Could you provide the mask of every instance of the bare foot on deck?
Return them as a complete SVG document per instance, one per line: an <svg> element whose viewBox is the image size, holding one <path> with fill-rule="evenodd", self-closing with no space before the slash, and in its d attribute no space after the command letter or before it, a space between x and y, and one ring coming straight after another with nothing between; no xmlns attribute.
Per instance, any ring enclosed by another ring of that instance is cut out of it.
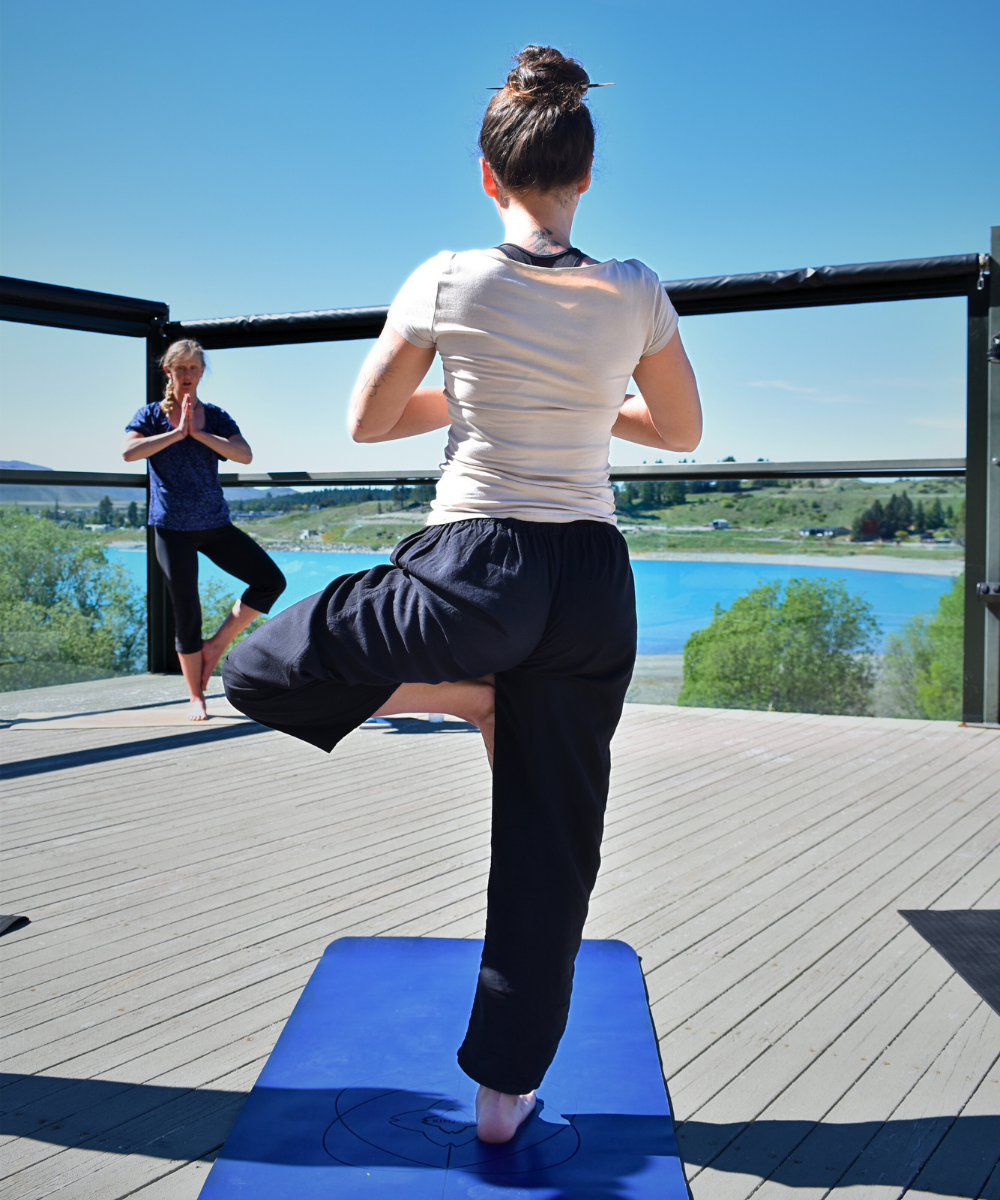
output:
<svg viewBox="0 0 1000 1200"><path fill-rule="evenodd" d="M510 1095L480 1086L476 1100L477 1134L480 1141L490 1144L502 1144L510 1141L520 1126L532 1113L536 1104L535 1092L522 1095Z"/></svg>
<svg viewBox="0 0 1000 1200"><path fill-rule="evenodd" d="M190 704L188 718L191 721L204 721L208 719L208 716L204 697L192 697L189 703Z"/></svg>

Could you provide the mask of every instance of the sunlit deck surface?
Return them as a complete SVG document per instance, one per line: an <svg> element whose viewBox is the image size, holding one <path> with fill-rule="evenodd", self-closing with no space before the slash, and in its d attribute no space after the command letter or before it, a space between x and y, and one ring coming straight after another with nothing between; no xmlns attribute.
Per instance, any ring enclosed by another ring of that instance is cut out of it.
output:
<svg viewBox="0 0 1000 1200"><path fill-rule="evenodd" d="M1000 908L1000 733L936 723L629 706L617 737L604 863L586 936L625 939L640 953L694 1200L778 1197L1000 1197L1000 1019L897 914L905 908ZM322 950L341 935L482 936L488 855L490 779L478 735L463 726L404 719L356 732L331 756L259 728L1 731L7 804L2 911L29 915L32 923L1 938L6 984L1 1195L22 1198L193 1198ZM53 690L51 710L69 707Z"/></svg>

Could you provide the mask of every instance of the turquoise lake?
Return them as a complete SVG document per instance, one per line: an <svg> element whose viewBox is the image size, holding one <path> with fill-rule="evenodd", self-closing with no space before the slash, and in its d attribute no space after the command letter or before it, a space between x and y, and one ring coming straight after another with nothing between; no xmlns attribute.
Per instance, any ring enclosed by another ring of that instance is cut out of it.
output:
<svg viewBox="0 0 1000 1200"><path fill-rule="evenodd" d="M726 608L736 598L761 582L783 582L796 577L839 579L851 593L864 597L872 606L885 636L898 631L912 614L933 612L940 596L951 587L951 577L839 568L828 564L788 565L634 560L632 565L636 583L640 654L680 654L689 633L710 623L716 602ZM357 572L388 561L388 555L285 551L272 554L289 583L274 611L278 611L320 590L339 575ZM109 550L109 558L125 567L138 585L145 588L145 550ZM237 596L243 586L200 556L201 578L217 579Z"/></svg>

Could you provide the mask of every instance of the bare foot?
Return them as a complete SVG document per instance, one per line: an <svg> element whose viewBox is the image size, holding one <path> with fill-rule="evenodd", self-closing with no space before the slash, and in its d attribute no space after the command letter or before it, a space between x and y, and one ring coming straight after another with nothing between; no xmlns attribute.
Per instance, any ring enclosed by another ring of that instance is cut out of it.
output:
<svg viewBox="0 0 1000 1200"><path fill-rule="evenodd" d="M203 689L207 688L215 668L223 655L226 647L224 643L214 644L214 638L203 643L202 650L202 663L201 684Z"/></svg>
<svg viewBox="0 0 1000 1200"><path fill-rule="evenodd" d="M204 697L191 697L188 718L191 721L204 721L208 719L207 711Z"/></svg>
<svg viewBox="0 0 1000 1200"><path fill-rule="evenodd" d="M534 1092L522 1095L510 1095L480 1086L476 1099L477 1133L479 1140L489 1144L502 1144L510 1141L522 1123L530 1116L536 1105L536 1097Z"/></svg>

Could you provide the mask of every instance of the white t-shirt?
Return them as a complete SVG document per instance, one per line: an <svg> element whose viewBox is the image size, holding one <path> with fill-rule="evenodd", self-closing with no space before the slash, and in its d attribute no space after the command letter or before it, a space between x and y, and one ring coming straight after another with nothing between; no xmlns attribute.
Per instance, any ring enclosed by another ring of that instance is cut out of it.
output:
<svg viewBox="0 0 1000 1200"><path fill-rule="evenodd" d="M388 322L409 343L441 353L451 422L445 460L428 524L441 524L482 516L561 523L585 519L616 523L608 459L610 432L639 359L662 350L677 329L677 314L654 273L637 259L563 268L537 267L509 260L498 249L440 253L420 266L407 280L389 309Z"/></svg>

